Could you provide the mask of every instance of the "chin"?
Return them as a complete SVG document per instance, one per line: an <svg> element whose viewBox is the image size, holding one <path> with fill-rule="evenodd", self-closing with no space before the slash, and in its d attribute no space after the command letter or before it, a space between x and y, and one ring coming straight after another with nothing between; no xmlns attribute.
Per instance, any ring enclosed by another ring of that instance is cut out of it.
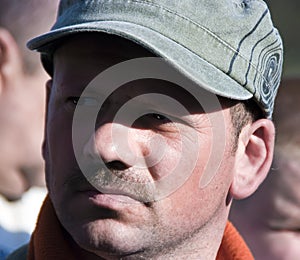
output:
<svg viewBox="0 0 300 260"><path fill-rule="evenodd" d="M135 254L136 252L141 251L143 241L136 239L137 235L135 232L131 231L129 227L127 228L121 224L111 220L104 220L102 219L86 223L79 228L69 229L68 231L71 235L77 244L82 248L87 251L103 257L112 256L117 256L122 257L122 256Z"/></svg>

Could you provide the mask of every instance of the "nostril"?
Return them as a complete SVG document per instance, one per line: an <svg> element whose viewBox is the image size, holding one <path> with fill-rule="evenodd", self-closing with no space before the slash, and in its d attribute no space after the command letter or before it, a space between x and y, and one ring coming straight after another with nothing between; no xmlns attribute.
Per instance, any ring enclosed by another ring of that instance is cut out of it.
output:
<svg viewBox="0 0 300 260"><path fill-rule="evenodd" d="M124 170L128 169L128 166L120 161L114 160L116 161L113 161L106 163L106 167L110 170Z"/></svg>

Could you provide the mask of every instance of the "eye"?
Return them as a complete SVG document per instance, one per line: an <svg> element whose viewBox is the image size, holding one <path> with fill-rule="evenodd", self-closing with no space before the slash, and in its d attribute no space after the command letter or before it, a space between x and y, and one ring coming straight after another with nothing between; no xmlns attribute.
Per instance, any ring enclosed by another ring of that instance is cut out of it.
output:
<svg viewBox="0 0 300 260"><path fill-rule="evenodd" d="M157 113L153 112L155 113L149 113L144 116L141 121L141 126L142 128L151 129L154 131L163 132L172 132L176 131L177 127L176 126L176 119L173 118L168 115L161 113Z"/></svg>
<svg viewBox="0 0 300 260"><path fill-rule="evenodd" d="M145 115L142 118L151 125L154 126L162 126L164 125L172 122L169 117L163 114L159 113L149 113Z"/></svg>
<svg viewBox="0 0 300 260"><path fill-rule="evenodd" d="M152 114L147 115L157 120L162 121L167 120L169 119L165 116L160 114L154 113L150 113Z"/></svg>
<svg viewBox="0 0 300 260"><path fill-rule="evenodd" d="M78 106L78 105L83 106L94 106L98 104L98 100L96 98L92 97L80 97L72 96L67 98L67 103L70 103L71 105Z"/></svg>
<svg viewBox="0 0 300 260"><path fill-rule="evenodd" d="M68 97L67 99L67 103L71 103L71 104L76 106L78 104L79 98L80 97Z"/></svg>

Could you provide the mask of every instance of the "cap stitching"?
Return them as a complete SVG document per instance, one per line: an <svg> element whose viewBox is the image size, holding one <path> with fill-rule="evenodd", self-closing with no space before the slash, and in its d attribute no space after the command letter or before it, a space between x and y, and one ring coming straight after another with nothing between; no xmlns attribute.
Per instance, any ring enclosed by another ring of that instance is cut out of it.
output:
<svg viewBox="0 0 300 260"><path fill-rule="evenodd" d="M263 41L274 32L274 29L271 30L271 31L257 42L256 43L252 48L250 57L250 61L252 64L253 55L255 48ZM250 69L250 66L248 66L247 71L245 77L245 83L242 85L245 86L248 84L248 77Z"/></svg>
<svg viewBox="0 0 300 260"><path fill-rule="evenodd" d="M238 54L243 42L244 42L244 40L250 36L257 28L261 22L268 12L268 9L266 9L259 20L258 21L252 29L243 37L239 43L238 47L235 54L232 59L230 63L230 67L227 73L229 75L230 75L232 71L233 65L236 59L236 57Z"/></svg>
<svg viewBox="0 0 300 260"><path fill-rule="evenodd" d="M264 48L266 49L270 47L275 44L278 40L278 38L276 41L271 43L267 46ZM257 79L257 76L258 72L255 76L254 81L253 79L253 84L258 84L256 83ZM281 46L281 44L279 44L276 46L276 50L279 50ZM262 54L263 56L263 51L261 51L260 55L259 53L259 58L258 58L260 61ZM261 77L264 79L265 79L263 76ZM263 62L262 64L264 64ZM259 74L261 74L260 72Z"/></svg>

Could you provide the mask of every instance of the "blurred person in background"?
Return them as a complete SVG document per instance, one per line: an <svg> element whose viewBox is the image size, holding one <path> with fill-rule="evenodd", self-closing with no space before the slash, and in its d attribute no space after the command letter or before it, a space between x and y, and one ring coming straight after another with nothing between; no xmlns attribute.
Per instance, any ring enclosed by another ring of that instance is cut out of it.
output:
<svg viewBox="0 0 300 260"><path fill-rule="evenodd" d="M234 201L230 217L250 247L254 255L256 260L295 260L300 259L300 156L300 137L299 133L300 125L300 60L299 62L300 53L299 44L300 36L298 29L300 25L300 21L298 17L298 11L300 11L300 2L295 0L282 1L278 0L267 1L274 16L274 22L282 32L285 44L285 62L282 85L278 95L274 113L274 120L277 130L274 163L268 177L259 190L251 197L243 201Z"/></svg>
<svg viewBox="0 0 300 260"><path fill-rule="evenodd" d="M45 194L44 173L44 165L41 153L41 147L43 136L44 119L45 95L43 86L47 80L47 76L41 68L38 55L27 50L25 45L28 39L50 27L55 17L55 13L58 1L48 0L0 0L0 145L0 259L19 245L26 242L34 226L37 213Z"/></svg>

